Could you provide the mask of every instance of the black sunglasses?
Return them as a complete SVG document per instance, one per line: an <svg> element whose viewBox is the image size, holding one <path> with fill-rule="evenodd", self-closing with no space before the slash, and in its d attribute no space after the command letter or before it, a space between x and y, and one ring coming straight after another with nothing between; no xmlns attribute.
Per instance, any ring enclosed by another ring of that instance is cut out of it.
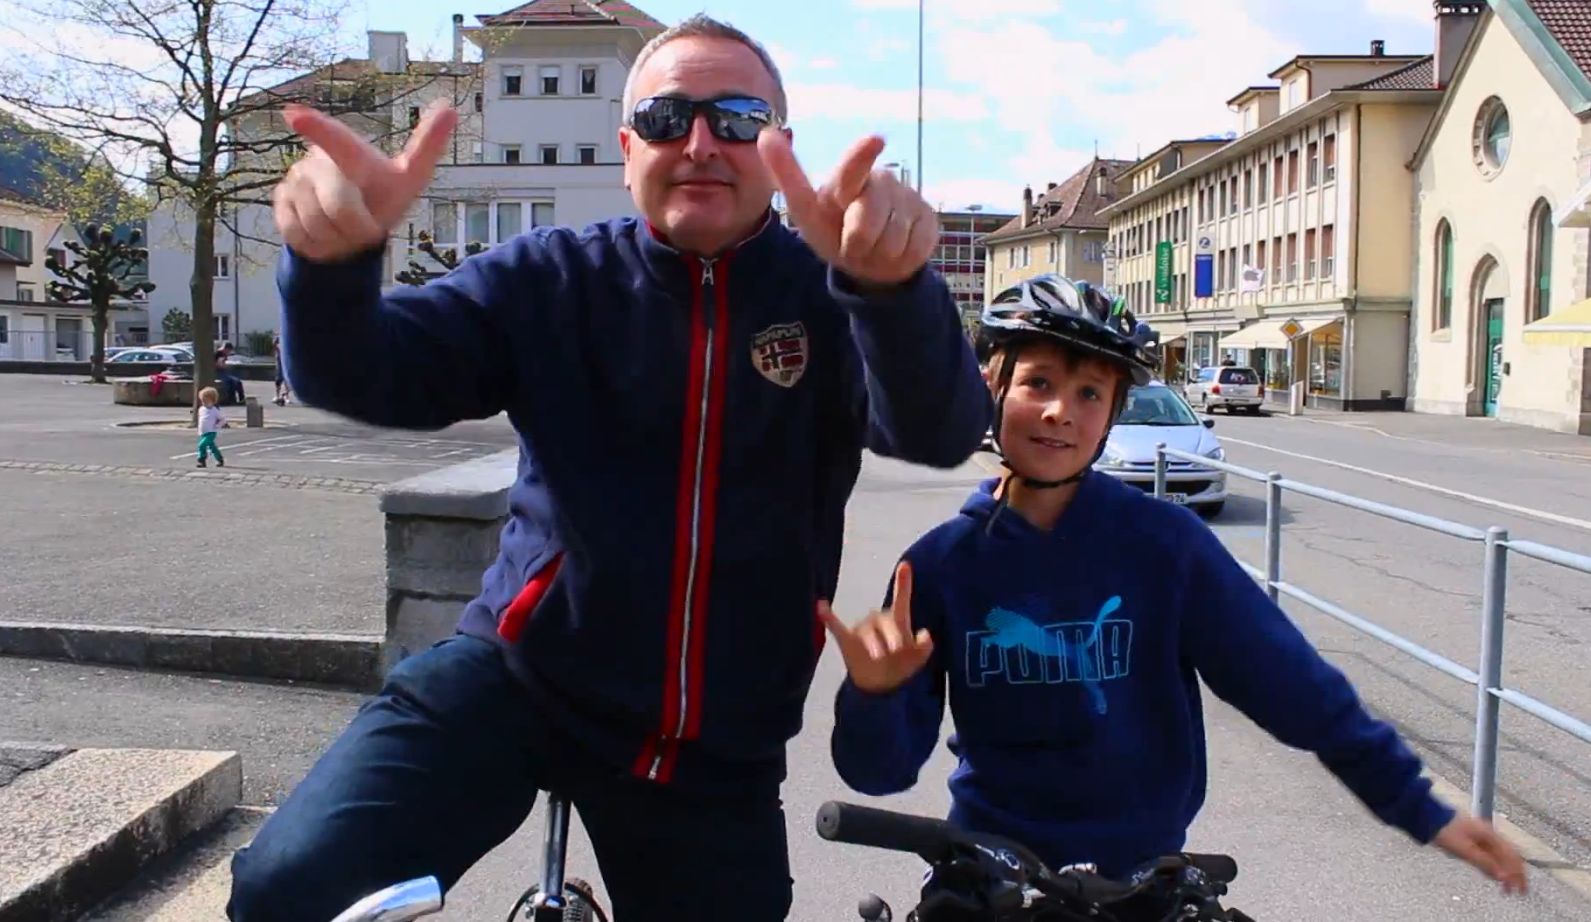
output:
<svg viewBox="0 0 1591 922"><path fill-rule="evenodd" d="M686 137L690 132L698 114L705 114L711 134L719 140L739 143L755 141L762 129L778 124L772 106L764 100L748 96L730 96L704 100L695 100L670 96L657 96L643 99L637 103L631 118L631 125L636 134L647 142L668 142Z"/></svg>

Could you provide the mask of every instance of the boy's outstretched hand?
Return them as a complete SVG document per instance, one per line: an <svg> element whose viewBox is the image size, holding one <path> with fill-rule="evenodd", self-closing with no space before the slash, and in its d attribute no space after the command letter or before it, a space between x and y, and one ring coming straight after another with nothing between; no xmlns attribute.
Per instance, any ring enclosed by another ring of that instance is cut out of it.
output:
<svg viewBox="0 0 1591 922"><path fill-rule="evenodd" d="M896 571L891 607L874 612L854 627L849 627L835 614L827 601L818 601L817 612L839 647L851 681L859 690L871 693L885 693L900 687L926 663L933 649L931 637L925 628L912 633L910 608L911 588L910 565L902 560Z"/></svg>
<svg viewBox="0 0 1591 922"><path fill-rule="evenodd" d="M1433 843L1455 857L1468 863L1489 877L1501 883L1505 893L1522 894L1527 890L1525 862L1516 849L1496 831L1492 824L1461 812L1434 836Z"/></svg>

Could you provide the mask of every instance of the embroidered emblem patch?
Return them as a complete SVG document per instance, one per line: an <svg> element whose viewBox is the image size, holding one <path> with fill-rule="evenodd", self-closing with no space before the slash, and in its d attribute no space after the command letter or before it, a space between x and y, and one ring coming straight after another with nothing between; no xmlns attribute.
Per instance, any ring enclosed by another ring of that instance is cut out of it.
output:
<svg viewBox="0 0 1591 922"><path fill-rule="evenodd" d="M803 375L808 361L808 339L804 325L799 321L771 326L753 336L751 347L753 364L764 377L782 387L793 387Z"/></svg>

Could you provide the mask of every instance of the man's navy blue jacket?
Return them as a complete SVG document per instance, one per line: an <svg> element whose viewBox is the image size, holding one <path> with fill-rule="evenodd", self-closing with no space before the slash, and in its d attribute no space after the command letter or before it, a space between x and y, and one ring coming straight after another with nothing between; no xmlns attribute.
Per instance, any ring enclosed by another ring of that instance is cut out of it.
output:
<svg viewBox="0 0 1591 922"><path fill-rule="evenodd" d="M583 229L539 228L468 260L444 278L383 294L381 253L321 265L288 251L280 268L285 366L294 390L308 403L375 425L429 430L506 411L520 438L521 455L497 558L461 617L460 630L505 645L510 663L545 709L615 764L662 783L784 773L784 745L797 731L824 636L814 603L833 594L838 577L845 506L858 475L863 450L936 467L956 467L975 451L991 417L991 402L946 284L929 268L894 289L868 291L822 262L797 235L770 217L755 235L714 260L676 251L646 222L623 218Z"/></svg>

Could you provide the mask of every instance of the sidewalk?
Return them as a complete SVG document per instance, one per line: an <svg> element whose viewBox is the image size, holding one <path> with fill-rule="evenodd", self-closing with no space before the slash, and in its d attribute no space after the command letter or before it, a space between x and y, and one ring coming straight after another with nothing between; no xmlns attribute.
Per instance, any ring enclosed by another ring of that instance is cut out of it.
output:
<svg viewBox="0 0 1591 922"><path fill-rule="evenodd" d="M1240 872L1227 902L1257 919L1332 922L1396 920L1403 922L1513 922L1552 922L1591 919L1591 870L1547 872L1540 864L1553 862L1532 839L1515 839L1523 851L1543 859L1529 869L1530 894L1524 898L1505 898L1494 884L1432 847L1423 848L1375 819L1312 755L1284 748L1236 711L1207 693L1205 699L1210 755L1209 797L1191 835L1189 849L1227 852L1237 858ZM1444 799L1467 803L1467 796L1439 781Z"/></svg>
<svg viewBox="0 0 1591 922"><path fill-rule="evenodd" d="M1591 912L1591 873L1567 883L1534 866L1528 897L1504 898L1494 885L1433 849L1419 847L1373 820L1312 757L1286 750L1218 701L1210 706L1211 800L1194 828L1190 849L1231 853L1241 869L1226 903L1263 922L1458 922L1583 922ZM855 920L855 903L864 893L879 891L903 919L920 868L913 857L823 842L811 825L819 803L830 798L871 802L831 784L815 784L827 766L808 764L786 787L786 804L796 897L790 920ZM87 922L205 922L221 917L230 887L226 862L264 818L257 812L236 814L211 835L196 837L187 853L158 865L147 877L86 917ZM498 917L538 869L542 818L539 808L516 834L485 859L450 893L440 920L463 922ZM570 872L599 883L595 861L577 817L570 844ZM895 809L935 811L919 803L943 774L925 770L923 791L879 802ZM816 727L802 738L810 746Z"/></svg>

